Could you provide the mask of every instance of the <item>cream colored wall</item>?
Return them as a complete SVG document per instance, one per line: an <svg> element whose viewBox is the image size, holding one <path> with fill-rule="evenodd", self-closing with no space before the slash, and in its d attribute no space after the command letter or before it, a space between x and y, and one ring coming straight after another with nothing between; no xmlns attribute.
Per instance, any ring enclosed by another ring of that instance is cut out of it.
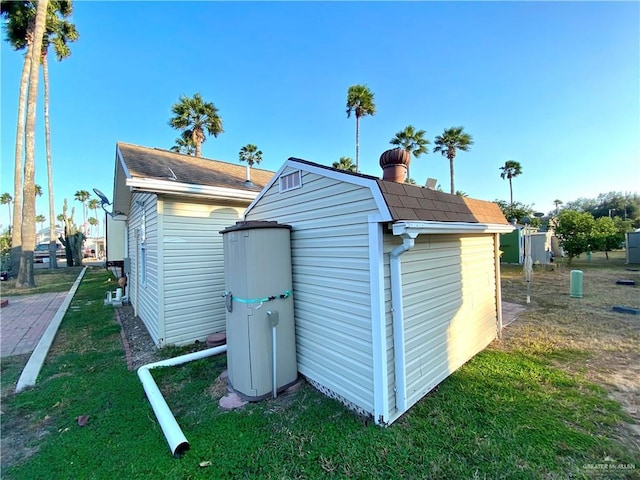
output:
<svg viewBox="0 0 640 480"><path fill-rule="evenodd" d="M162 261L164 284L161 300L164 313L164 344L182 345L205 339L209 334L225 331L226 315L222 295L225 289L224 280L222 235L218 232L240 220L247 205L225 204L165 197L162 203L163 235L162 240L163 257Z"/></svg>
<svg viewBox="0 0 640 480"><path fill-rule="evenodd" d="M495 338L497 317L495 297L495 276L493 235L421 235L416 238L415 247L402 256L402 272L407 384L407 406L413 405L449 375L485 347ZM393 338L390 295L385 298L386 312L388 357L389 402L392 420L403 414L395 409L395 391ZM385 235L385 257L392 248L400 243L399 239ZM385 258L385 285L389 284L389 258Z"/></svg>
<svg viewBox="0 0 640 480"><path fill-rule="evenodd" d="M160 287L158 272L159 247L158 232L157 197L153 194L137 192L133 194L131 208L127 222L127 228L129 257L131 261L131 271L129 275L128 290L130 300L137 314L146 326L152 338L157 345L162 341L162 330L158 322L159 312L158 291ZM143 285L141 279L140 252L140 234L143 215L142 211L146 212L146 238L147 254L146 281Z"/></svg>
<svg viewBox="0 0 640 480"><path fill-rule="evenodd" d="M291 225L292 262L298 369L303 375L323 386L324 391L346 401L364 413L373 413L373 374L368 229L368 215L379 213L369 189L307 172L302 172L302 188L280 193L277 182L269 189L247 215L247 220L272 220Z"/></svg>

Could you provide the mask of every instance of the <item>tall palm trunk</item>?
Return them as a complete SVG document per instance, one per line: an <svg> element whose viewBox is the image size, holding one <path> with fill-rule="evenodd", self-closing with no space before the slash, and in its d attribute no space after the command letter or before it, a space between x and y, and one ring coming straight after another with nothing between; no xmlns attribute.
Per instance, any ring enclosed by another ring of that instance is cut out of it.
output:
<svg viewBox="0 0 640 480"><path fill-rule="evenodd" d="M359 166L359 118L360 118L356 113L356 173L360 173Z"/></svg>
<svg viewBox="0 0 640 480"><path fill-rule="evenodd" d="M31 63L29 75L29 84L27 100L25 140L25 152L24 179L22 217L22 253L20 259L20 266L16 283L16 288L30 288L35 286L33 267L35 240L35 133L36 107L39 67L38 60L41 54L43 35L45 31L48 0L38 0L37 7L33 46L31 53Z"/></svg>
<svg viewBox="0 0 640 480"><path fill-rule="evenodd" d="M512 178L510 177L508 177L510 190L510 203L512 207L513 205L513 200L512 183Z"/></svg>
<svg viewBox="0 0 640 480"><path fill-rule="evenodd" d="M454 164L455 154L449 154L448 157L450 164L450 184L451 194L455 194L454 179Z"/></svg>
<svg viewBox="0 0 640 480"><path fill-rule="evenodd" d="M49 248L49 269L57 269L55 225L54 197L53 188L52 166L50 140L49 104L49 91L48 58L48 52L45 50L42 56L43 79L44 85L44 109L45 131L45 142L47 165L48 188L49 194L50 243Z"/></svg>
<svg viewBox="0 0 640 480"><path fill-rule="evenodd" d="M204 132L200 129L196 127L193 130L192 138L195 145L195 153L196 157L202 157L201 146L201 145L205 138Z"/></svg>
<svg viewBox="0 0 640 480"><path fill-rule="evenodd" d="M18 271L22 246L22 199L23 179L22 175L24 146L25 120L26 99L31 61L32 41L28 41L26 54L21 75L18 104L18 115L17 122L14 167L14 186L13 209L13 223L11 223L11 249L9 271L14 276Z"/></svg>

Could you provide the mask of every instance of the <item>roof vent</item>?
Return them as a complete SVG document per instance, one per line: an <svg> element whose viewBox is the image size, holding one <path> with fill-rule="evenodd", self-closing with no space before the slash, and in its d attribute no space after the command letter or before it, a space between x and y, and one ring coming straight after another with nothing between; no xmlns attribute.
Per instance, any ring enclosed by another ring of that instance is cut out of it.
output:
<svg viewBox="0 0 640 480"><path fill-rule="evenodd" d="M410 161L410 153L400 148L395 148L386 151L381 154L379 163L383 170L383 180L392 181L399 183L403 183L405 180L407 172L407 166Z"/></svg>
<svg viewBox="0 0 640 480"><path fill-rule="evenodd" d="M250 176L250 167L247 163L246 168L246 179L244 183L242 184L246 187L252 187L256 186L252 183Z"/></svg>

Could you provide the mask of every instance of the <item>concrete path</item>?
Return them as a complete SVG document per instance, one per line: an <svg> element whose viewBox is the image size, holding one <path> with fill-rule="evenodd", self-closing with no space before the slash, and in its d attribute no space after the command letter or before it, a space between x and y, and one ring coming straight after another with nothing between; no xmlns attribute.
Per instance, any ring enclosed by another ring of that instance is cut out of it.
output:
<svg viewBox="0 0 640 480"><path fill-rule="evenodd" d="M527 307L522 305L502 301L502 322L503 328L514 322L519 314L527 309Z"/></svg>
<svg viewBox="0 0 640 480"><path fill-rule="evenodd" d="M69 292L46 293L31 295L2 297L10 302L0 310L0 356L5 357L30 353L34 351L39 341Z"/></svg>

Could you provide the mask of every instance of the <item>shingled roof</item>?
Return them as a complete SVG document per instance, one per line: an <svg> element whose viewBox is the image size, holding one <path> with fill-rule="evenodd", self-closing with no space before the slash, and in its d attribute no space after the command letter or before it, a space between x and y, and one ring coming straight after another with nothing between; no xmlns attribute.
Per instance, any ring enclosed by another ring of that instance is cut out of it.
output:
<svg viewBox="0 0 640 480"><path fill-rule="evenodd" d="M496 203L445 193L414 185L377 179L377 182L394 221L423 221L456 222L491 224L509 224Z"/></svg>
<svg viewBox="0 0 640 480"><path fill-rule="evenodd" d="M131 178L147 178L161 180L172 180L179 183L214 187L218 187L259 192L270 180L274 172L255 168L251 168L251 182L255 185L249 186L245 185L246 175L246 166L198 157L180 154L165 150L118 142L117 146ZM176 179L172 179L172 171L175 175Z"/></svg>
<svg viewBox="0 0 640 480"><path fill-rule="evenodd" d="M340 173L351 176L369 179L376 182L394 221L422 221L455 222L490 224L509 224L504 216L498 205L492 202L469 198L442 192L415 185L384 180L377 177L365 174L345 171L297 158L289 158L289 160Z"/></svg>

